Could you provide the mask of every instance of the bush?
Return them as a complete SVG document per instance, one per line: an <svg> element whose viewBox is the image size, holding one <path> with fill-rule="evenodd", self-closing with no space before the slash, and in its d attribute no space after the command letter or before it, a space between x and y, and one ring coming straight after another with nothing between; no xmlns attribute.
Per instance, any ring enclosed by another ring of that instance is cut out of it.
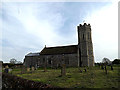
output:
<svg viewBox="0 0 120 90"><path fill-rule="evenodd" d="M120 59L116 59L111 63L114 64L120 64Z"/></svg>

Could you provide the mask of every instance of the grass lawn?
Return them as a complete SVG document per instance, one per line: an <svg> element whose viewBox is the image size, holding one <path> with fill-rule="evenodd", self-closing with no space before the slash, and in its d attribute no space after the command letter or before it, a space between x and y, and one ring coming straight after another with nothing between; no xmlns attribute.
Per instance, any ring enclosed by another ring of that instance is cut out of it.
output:
<svg viewBox="0 0 120 90"><path fill-rule="evenodd" d="M38 81L48 84L50 84L54 86L66 88L111 88L115 87L113 88L118 88L118 82L120 81L119 79L120 73L119 75L118 70L120 70L120 67L118 66L113 66L114 71L110 70L110 66L107 66L108 74L104 73L106 72L100 68L96 66L96 67L87 68L86 67L87 71L86 73L84 70L85 67L80 68L84 71L81 74L78 69L79 68L66 68L66 76L62 77L60 76L61 74L61 70L59 69L47 69L47 72L44 72L43 68L42 70L41 68L31 73L32 72L27 72L23 74L21 74L21 69L13 69L12 74L31 80Z"/></svg>

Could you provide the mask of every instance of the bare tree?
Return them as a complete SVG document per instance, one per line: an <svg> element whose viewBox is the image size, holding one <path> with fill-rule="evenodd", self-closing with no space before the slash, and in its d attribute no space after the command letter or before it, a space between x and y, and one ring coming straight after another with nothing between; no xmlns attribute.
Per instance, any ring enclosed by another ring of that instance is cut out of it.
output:
<svg viewBox="0 0 120 90"><path fill-rule="evenodd" d="M11 65L12 64L16 64L17 62L17 60L13 58L11 59L10 60Z"/></svg>
<svg viewBox="0 0 120 90"><path fill-rule="evenodd" d="M22 64L22 62L21 61L17 61L15 58L11 58L13 59L10 59L10 63L13 64Z"/></svg>
<svg viewBox="0 0 120 90"><path fill-rule="evenodd" d="M107 58L103 58L102 61L102 63L106 64L104 65L109 65L113 63Z"/></svg>
<svg viewBox="0 0 120 90"><path fill-rule="evenodd" d="M16 64L22 64L22 62L20 61L16 61Z"/></svg>

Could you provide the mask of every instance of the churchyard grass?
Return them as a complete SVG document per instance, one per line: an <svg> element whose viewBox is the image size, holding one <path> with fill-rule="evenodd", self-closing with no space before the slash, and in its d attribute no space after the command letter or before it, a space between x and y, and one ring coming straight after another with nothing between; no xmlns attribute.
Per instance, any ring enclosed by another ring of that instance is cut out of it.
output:
<svg viewBox="0 0 120 90"><path fill-rule="evenodd" d="M21 69L13 69L12 74L16 75L20 77L25 78L29 80L39 81L47 84L51 84L52 86L66 88L118 88L118 82L120 77L119 77L120 75L118 71L119 69L120 71L120 67L118 66L113 66L114 70L111 70L109 65L108 67L107 65L107 69L108 73L106 75L105 70L103 70L97 66L94 67L89 67L91 68L86 67L87 71L86 73L85 70L84 72L85 67L80 68L80 69L84 71L81 73L80 72L78 69L78 68L66 68L66 76L61 77L60 74L61 76L61 69L47 69L47 72L44 72L44 69L40 68L39 69L32 72L26 72L23 74L19 73L21 72Z"/></svg>

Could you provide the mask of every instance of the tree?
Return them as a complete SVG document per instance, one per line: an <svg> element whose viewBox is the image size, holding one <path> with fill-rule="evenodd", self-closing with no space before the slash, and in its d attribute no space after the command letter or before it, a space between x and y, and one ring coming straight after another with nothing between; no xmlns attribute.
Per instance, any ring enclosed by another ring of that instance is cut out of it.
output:
<svg viewBox="0 0 120 90"><path fill-rule="evenodd" d="M106 64L104 65L109 65L113 63L107 58L103 58L102 61L102 63Z"/></svg>
<svg viewBox="0 0 120 90"><path fill-rule="evenodd" d="M10 60L11 65L12 64L16 64L17 62L17 60L13 58L11 59Z"/></svg>
<svg viewBox="0 0 120 90"><path fill-rule="evenodd" d="M22 62L20 61L16 61L16 64L22 64Z"/></svg>
<svg viewBox="0 0 120 90"><path fill-rule="evenodd" d="M120 59L116 59L111 63L114 64L120 64Z"/></svg>

